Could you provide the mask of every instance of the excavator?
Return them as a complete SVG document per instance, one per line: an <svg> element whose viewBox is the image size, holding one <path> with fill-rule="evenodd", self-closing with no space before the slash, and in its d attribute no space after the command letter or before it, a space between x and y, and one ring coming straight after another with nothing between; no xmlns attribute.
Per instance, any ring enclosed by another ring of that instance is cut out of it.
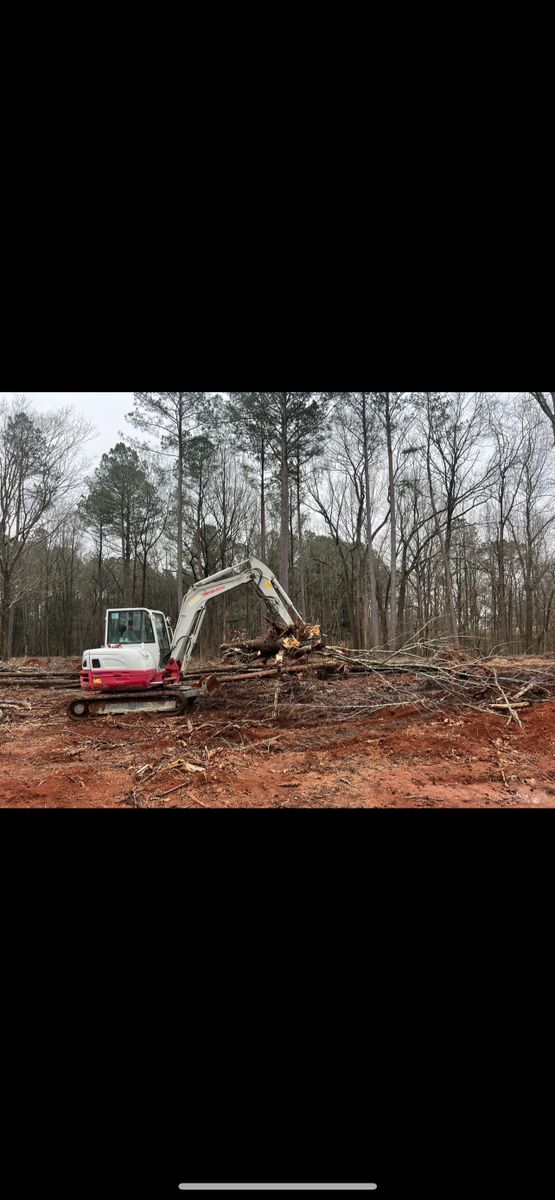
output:
<svg viewBox="0 0 555 1200"><path fill-rule="evenodd" d="M243 584L252 584L267 608L271 621L286 629L302 618L270 569L256 558L250 558L193 585L185 596L174 633L167 617L162 612L145 608L109 609L106 614L105 646L84 652L80 677L82 692L78 700L71 701L67 708L68 716L77 721L93 717L143 712L180 716L208 688L209 680L194 688L183 679L199 636L209 602Z"/></svg>

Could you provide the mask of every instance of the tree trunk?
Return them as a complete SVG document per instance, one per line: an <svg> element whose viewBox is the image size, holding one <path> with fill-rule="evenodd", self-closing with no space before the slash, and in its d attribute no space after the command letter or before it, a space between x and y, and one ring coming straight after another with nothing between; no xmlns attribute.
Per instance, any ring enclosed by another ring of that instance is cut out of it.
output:
<svg viewBox="0 0 555 1200"><path fill-rule="evenodd" d="M406 634L406 612L407 588L408 578L406 568L406 546L403 553L397 610L397 628L401 635L404 642Z"/></svg>
<svg viewBox="0 0 555 1200"><path fill-rule="evenodd" d="M0 607L0 633L1 639L0 644L2 657L6 658L10 657L9 650L10 599L11 595L11 578L7 566L5 566L2 573L2 595Z"/></svg>
<svg viewBox="0 0 555 1200"><path fill-rule="evenodd" d="M266 466L266 448L263 431L262 433L260 457L261 465L260 515L260 534L261 560L266 564L266 536L266 480L265 476ZM266 617L267 611L264 602L260 601L260 625L261 633L264 633L266 629Z"/></svg>
<svg viewBox="0 0 555 1200"><path fill-rule="evenodd" d="M506 646L508 638L507 621L506 586L505 551L505 546L504 527L501 525L498 542L498 620L499 640L502 646Z"/></svg>
<svg viewBox="0 0 555 1200"><path fill-rule="evenodd" d="M179 406L178 415L178 471L177 494L177 610L179 615L183 601L183 481L184 459L183 418L183 393L179 393L178 402Z"/></svg>
<svg viewBox="0 0 555 1200"><path fill-rule="evenodd" d="M130 588L130 563L131 557L130 510L128 504L123 516L122 545L122 572L123 606L130 606L131 599Z"/></svg>
<svg viewBox="0 0 555 1200"><path fill-rule="evenodd" d="M266 563L266 487L265 472L266 466L265 457L265 444L262 440L261 453L261 480L260 503L260 516L261 534L260 538L261 552L261 560Z"/></svg>
<svg viewBox="0 0 555 1200"><path fill-rule="evenodd" d="M357 624L357 641L356 648L360 649L364 648L365 638L365 624L363 575L362 554L362 545L360 542L356 547L354 557L354 589Z"/></svg>
<svg viewBox="0 0 555 1200"><path fill-rule="evenodd" d="M103 596L104 592L103 571L103 554L104 540L103 542L104 529L102 523L100 523L99 538L98 574L98 586L99 608L99 614L96 619L98 620L102 631L101 636L103 639Z"/></svg>
<svg viewBox="0 0 555 1200"><path fill-rule="evenodd" d="M287 393L280 394L281 402L281 468L280 472L281 486L281 513L280 536L280 582L285 591L289 591L290 520L290 491L288 451Z"/></svg>
<svg viewBox="0 0 555 1200"><path fill-rule="evenodd" d="M323 629L327 630L328 626L326 600L326 590L327 592L323 562L320 563L320 585L321 597L320 610Z"/></svg>
<svg viewBox="0 0 555 1200"><path fill-rule="evenodd" d="M531 393L546 415L551 423L554 439L555 441L555 392L549 392L547 393ZM551 396L552 406L550 406L546 396Z"/></svg>
<svg viewBox="0 0 555 1200"><path fill-rule="evenodd" d="M137 544L135 544L133 554L133 569L131 589L131 607L135 607L136 603L137 577L137 569L138 561Z"/></svg>
<svg viewBox="0 0 555 1200"><path fill-rule="evenodd" d="M299 566L298 571L299 577L298 588L300 603L300 611L304 618L307 619L307 608L306 583L304 559L304 552L302 526L300 483L300 466L299 455L297 455L297 481L296 496L297 518L298 558Z"/></svg>
<svg viewBox="0 0 555 1200"><path fill-rule="evenodd" d="M544 618L543 650L544 655L548 651L549 637L549 629L551 621L551 617L553 602L555 595L555 589L552 590L546 603Z"/></svg>
<svg viewBox="0 0 555 1200"><path fill-rule="evenodd" d="M142 566L142 594L141 603L142 607L146 607L146 587L147 565L147 552L145 547Z"/></svg>
<svg viewBox="0 0 555 1200"><path fill-rule="evenodd" d="M372 522L372 515L370 503L370 463L367 397L363 392L363 432L364 454L365 480L367 515L368 570L370 593L370 617L372 648L378 649L381 643L380 634L379 611L377 592L376 567L373 545Z"/></svg>
<svg viewBox="0 0 555 1200"><path fill-rule="evenodd" d="M533 570L533 546L532 515L529 505L527 505L526 519L527 533L526 560L525 591L525 619L526 641L526 654L532 649L533 641L534 595L533 580L532 582Z"/></svg>
<svg viewBox="0 0 555 1200"><path fill-rule="evenodd" d="M397 631L397 528L395 476L393 454L392 428L390 404L390 393L385 393L386 403L386 427L388 462L390 507L391 507L391 564L390 568L391 580L389 638L392 649L396 647Z"/></svg>
<svg viewBox="0 0 555 1200"><path fill-rule="evenodd" d="M12 604L9 609L8 622L7 644L6 649L6 656L8 659L12 657L13 653L13 640L15 616L15 604Z"/></svg>
<svg viewBox="0 0 555 1200"><path fill-rule="evenodd" d="M505 539L506 516L505 511L505 476L503 469L500 476L499 493L499 526L496 546L497 554L497 567L498 579L497 583L498 615L498 638L502 646L506 646L508 638L507 619L506 588Z"/></svg>
<svg viewBox="0 0 555 1200"><path fill-rule="evenodd" d="M446 597L451 635L455 645L459 645L459 634L449 555L440 521L435 499L431 470L430 449L428 442L427 469L431 505L433 512L435 525L440 547L445 576Z"/></svg>

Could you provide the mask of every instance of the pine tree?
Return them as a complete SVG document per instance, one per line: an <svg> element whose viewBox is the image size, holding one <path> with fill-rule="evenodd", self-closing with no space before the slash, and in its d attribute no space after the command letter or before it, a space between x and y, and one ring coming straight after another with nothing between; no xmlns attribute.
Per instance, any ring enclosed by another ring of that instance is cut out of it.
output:
<svg viewBox="0 0 555 1200"><path fill-rule="evenodd" d="M137 541L138 511L145 492L146 480L137 452L123 443L119 443L103 456L100 465L95 473L86 503L89 513L104 514L107 526L117 534L120 543L122 572L121 582L123 606L131 605L133 599L131 575L132 550Z"/></svg>
<svg viewBox="0 0 555 1200"><path fill-rule="evenodd" d="M162 450L166 450L175 461L177 484L177 606L179 613L183 599L183 536L184 514L184 473L187 442L194 435L205 428L208 423L213 405L212 394L207 392L135 392L134 397L134 411L128 415L128 419L135 427L151 436L160 437Z"/></svg>
<svg viewBox="0 0 555 1200"><path fill-rule="evenodd" d="M266 562L267 550L267 516L266 512L268 477L272 459L272 453L269 440L271 415L269 393L231 392L228 410L229 420L239 449L247 453L256 462L259 473L260 558Z"/></svg>
<svg viewBox="0 0 555 1200"><path fill-rule="evenodd" d="M301 499L301 473L304 466L321 451L325 435L326 397L324 393L306 392L269 392L263 393L233 393L233 409L235 427L243 430L244 439L251 453L255 453L262 467L261 520L262 541L264 554L266 537L265 506L266 469L268 450L277 467L280 489L280 558L279 573L280 581L285 590L289 591L291 528L291 482L297 482L297 516L301 573L302 580L302 526L300 521Z"/></svg>

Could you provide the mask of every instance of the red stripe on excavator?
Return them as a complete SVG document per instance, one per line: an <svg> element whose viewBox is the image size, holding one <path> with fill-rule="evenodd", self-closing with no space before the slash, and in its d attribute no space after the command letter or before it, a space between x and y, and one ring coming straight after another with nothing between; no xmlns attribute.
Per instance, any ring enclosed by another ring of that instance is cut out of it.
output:
<svg viewBox="0 0 555 1200"><path fill-rule="evenodd" d="M85 690L96 691L113 690L117 691L148 688L150 686L164 683L165 672L161 672L151 669L152 670L120 671L80 671L81 687Z"/></svg>
<svg viewBox="0 0 555 1200"><path fill-rule="evenodd" d="M82 670L80 674L82 689L89 691L98 691L105 690L124 691L168 684L178 685L181 680L181 663L171 658L165 668L159 672L153 669L147 670L121 671L95 670Z"/></svg>

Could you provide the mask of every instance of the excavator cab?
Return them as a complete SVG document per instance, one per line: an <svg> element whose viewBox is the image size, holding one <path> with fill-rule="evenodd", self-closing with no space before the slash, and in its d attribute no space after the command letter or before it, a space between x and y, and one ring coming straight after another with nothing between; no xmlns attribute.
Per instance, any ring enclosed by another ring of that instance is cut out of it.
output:
<svg viewBox="0 0 555 1200"><path fill-rule="evenodd" d="M115 690L150 687L161 683L163 670L170 656L173 633L168 620L162 612L142 609L111 609L106 612L105 646L84 652L82 664L81 683L85 690Z"/></svg>
<svg viewBox="0 0 555 1200"><path fill-rule="evenodd" d="M156 641L150 614L147 610L124 610L122 611L110 611L108 615L106 641L107 646L122 644L131 644L144 643L150 645L154 645Z"/></svg>
<svg viewBox="0 0 555 1200"><path fill-rule="evenodd" d="M169 656L171 641L173 634L167 618L160 612L144 609L108 610L106 620L106 647L131 644L144 644L150 647L158 646L160 653L160 663Z"/></svg>

